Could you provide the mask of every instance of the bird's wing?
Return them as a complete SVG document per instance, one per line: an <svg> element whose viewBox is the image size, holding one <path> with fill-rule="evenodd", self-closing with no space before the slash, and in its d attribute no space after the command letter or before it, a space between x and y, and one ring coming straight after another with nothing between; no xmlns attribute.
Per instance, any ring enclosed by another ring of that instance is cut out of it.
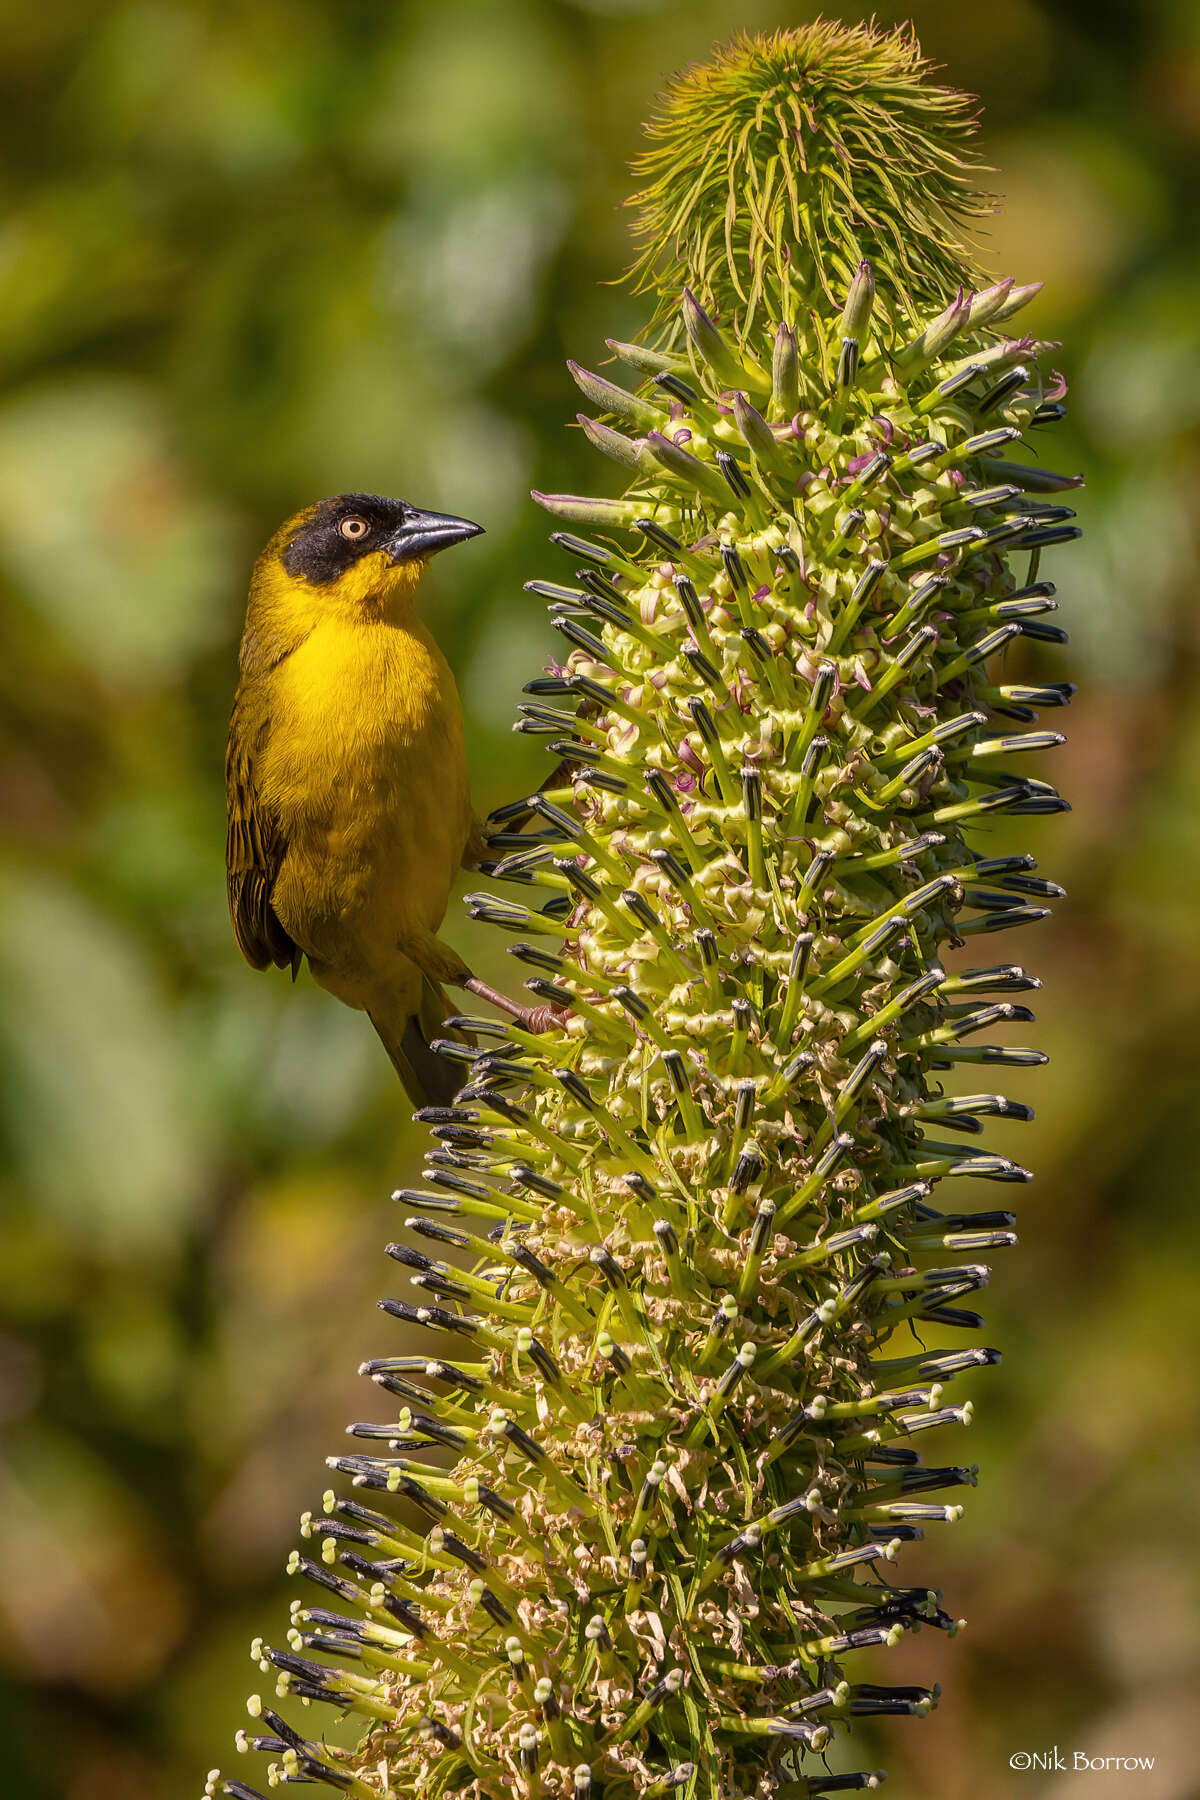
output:
<svg viewBox="0 0 1200 1800"><path fill-rule="evenodd" d="M244 691L239 690L233 709L226 758L228 825L226 862L229 906L235 936L241 952L253 968L262 969L272 964L298 971L302 953L283 927L271 906L271 893L288 845L276 815L263 801L256 780L255 765L268 722L252 718Z"/></svg>

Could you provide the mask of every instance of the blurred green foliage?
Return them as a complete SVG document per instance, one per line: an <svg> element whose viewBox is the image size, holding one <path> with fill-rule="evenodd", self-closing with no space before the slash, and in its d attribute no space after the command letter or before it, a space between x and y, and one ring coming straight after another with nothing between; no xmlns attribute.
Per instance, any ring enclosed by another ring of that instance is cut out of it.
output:
<svg viewBox="0 0 1200 1800"><path fill-rule="evenodd" d="M282 1560L347 1419L371 1408L353 1369L389 1335L376 1314L391 1188L411 1174L416 1140L387 1063L365 1024L311 987L249 974L224 916L221 754L248 564L279 519L313 496L355 488L397 492L482 519L489 536L435 568L427 609L464 687L478 804L485 809L542 778L537 746L509 734L518 687L550 654L550 634L521 581L556 567L527 488L595 484L562 362L636 330L642 309L609 283L630 259L620 201L642 111L662 75L734 29L797 23L806 7L713 0L269 0L241 10L204 0L5 4L0 65L0 532L3 851L0 1340L0 1718L7 1790L33 1800L164 1800L195 1791L242 1719L251 1632L284 1615ZM924 46L985 103L984 153L1007 200L987 249L994 272L1047 280L1030 325L1058 339L1076 398L1053 460L1088 472L1084 543L1052 566L1075 644L1043 661L1084 684L1055 767L1076 812L1020 833L1073 898L1034 940L995 944L1048 976L1039 1036L1054 1062L1019 1090L1040 1115L1015 1148L1039 1173L1022 1206L1023 1247L996 1271L987 1332L1007 1366L976 1385L981 1483L964 1523L911 1558L974 1628L951 1649L924 1636L903 1652L914 1678L944 1681L943 1709L857 1747L924 1800L1043 1792L1008 1756L1049 1744L1159 1757L1139 1800L1192 1794L1187 1700L1194 1691L1196 1269L1200 1186L1192 1140L1200 1051L1200 646L1194 606L1200 391L1196 333L1200 14L1187 0L999 0L984 8L933 0L914 9ZM501 948L453 915L449 932L492 978L514 979Z"/></svg>

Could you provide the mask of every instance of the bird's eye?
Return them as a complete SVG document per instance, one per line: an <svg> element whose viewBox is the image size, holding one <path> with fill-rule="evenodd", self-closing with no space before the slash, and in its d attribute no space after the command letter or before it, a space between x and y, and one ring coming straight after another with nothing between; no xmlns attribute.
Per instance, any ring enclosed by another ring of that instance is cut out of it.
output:
<svg viewBox="0 0 1200 1800"><path fill-rule="evenodd" d="M370 523L364 518L357 515L352 515L340 520L338 529L341 535L345 538L352 541L360 541L370 532Z"/></svg>

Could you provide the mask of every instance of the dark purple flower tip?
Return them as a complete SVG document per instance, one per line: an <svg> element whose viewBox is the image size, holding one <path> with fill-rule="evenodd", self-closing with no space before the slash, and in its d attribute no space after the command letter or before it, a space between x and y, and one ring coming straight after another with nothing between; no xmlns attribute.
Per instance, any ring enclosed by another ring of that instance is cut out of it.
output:
<svg viewBox="0 0 1200 1800"><path fill-rule="evenodd" d="M755 602L763 602L770 594L771 590L769 585L764 584L757 588L751 598Z"/></svg>
<svg viewBox="0 0 1200 1800"><path fill-rule="evenodd" d="M895 428L891 420L883 415L876 415L872 421L880 427L883 442L890 446L893 440Z"/></svg>
<svg viewBox="0 0 1200 1800"><path fill-rule="evenodd" d="M853 476L859 474L874 458L876 451L867 451L851 459L846 466L847 473Z"/></svg>
<svg viewBox="0 0 1200 1800"><path fill-rule="evenodd" d="M964 484L966 479L962 470L956 468L948 471L951 482L956 488L961 488Z"/></svg>
<svg viewBox="0 0 1200 1800"><path fill-rule="evenodd" d="M686 446L691 440L693 435L691 430L685 427L678 430L673 433L673 440L675 444L681 447Z"/></svg>

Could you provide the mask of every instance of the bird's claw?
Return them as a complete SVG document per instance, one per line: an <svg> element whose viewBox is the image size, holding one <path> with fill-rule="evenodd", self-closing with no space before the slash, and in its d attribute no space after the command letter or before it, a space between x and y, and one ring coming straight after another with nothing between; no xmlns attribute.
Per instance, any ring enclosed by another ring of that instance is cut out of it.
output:
<svg viewBox="0 0 1200 1800"><path fill-rule="evenodd" d="M471 977L462 984L469 991L488 1002L510 1018L519 1028L536 1036L552 1029L561 1029L569 1017L569 1010L552 1003L546 1003L533 1007L523 1006L479 978Z"/></svg>
<svg viewBox="0 0 1200 1800"><path fill-rule="evenodd" d="M569 1010L550 1003L547 1003L525 1010L523 1017L516 1021L525 1030L533 1035L540 1035L549 1030L564 1028L570 1016Z"/></svg>

